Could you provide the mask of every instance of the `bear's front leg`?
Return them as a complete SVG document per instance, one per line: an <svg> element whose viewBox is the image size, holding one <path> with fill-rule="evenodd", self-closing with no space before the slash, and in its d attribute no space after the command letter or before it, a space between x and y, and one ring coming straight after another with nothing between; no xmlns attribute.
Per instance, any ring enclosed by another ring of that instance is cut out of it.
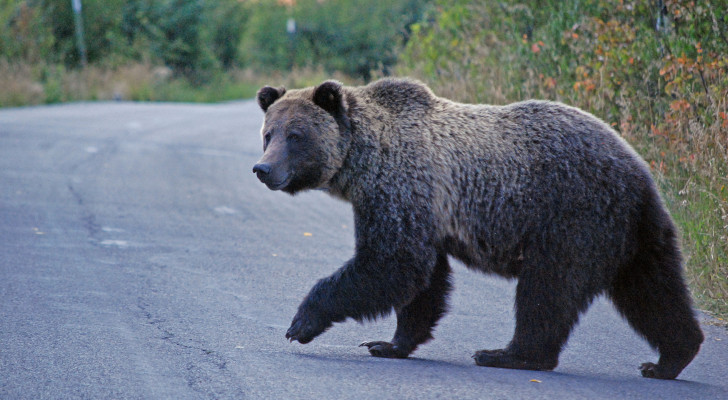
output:
<svg viewBox="0 0 728 400"><path fill-rule="evenodd" d="M314 286L301 304L286 334L287 338L304 344L309 342L329 328L333 323L344 321L348 316L358 321L371 320L389 313L393 308L408 309L402 305L410 304L426 284L436 261L435 251L422 251L417 256L407 257L405 263L399 258L402 254L398 252L396 259L385 257L374 258L369 251L359 249L356 256L331 276L321 280ZM409 319L418 319L422 315L414 314ZM425 321L427 333L432 324ZM407 324L410 328L414 327L413 322ZM416 333L421 333L418 328Z"/></svg>
<svg viewBox="0 0 728 400"><path fill-rule="evenodd" d="M439 257L430 235L432 231L432 218L425 214L418 214L413 210L392 207L383 199L375 198L363 203L363 207L354 207L357 244L355 256L332 275L317 282L300 305L286 336L291 340L307 343L330 327L333 323L343 321L349 317L361 322L389 314L393 308L398 310L398 320L402 310L408 322L404 324L403 339L415 339L415 345L420 342L423 331L429 338L429 329L433 324L429 322L426 314L435 312L438 318L441 313L432 309L433 303L444 303L441 299L431 299L428 290L438 259L443 260L448 274L447 257ZM425 321L421 322L423 315L425 309ZM418 328L423 323L427 328ZM422 300L414 301L419 296Z"/></svg>
<svg viewBox="0 0 728 400"><path fill-rule="evenodd" d="M359 346L366 346L372 356L387 358L406 358L421 344L432 338L432 330L439 320L445 313L447 309L447 299L451 286L449 278L451 271L446 254L440 254L429 282L429 286L423 290L406 306L397 310L397 329L391 342L381 341L364 342Z"/></svg>

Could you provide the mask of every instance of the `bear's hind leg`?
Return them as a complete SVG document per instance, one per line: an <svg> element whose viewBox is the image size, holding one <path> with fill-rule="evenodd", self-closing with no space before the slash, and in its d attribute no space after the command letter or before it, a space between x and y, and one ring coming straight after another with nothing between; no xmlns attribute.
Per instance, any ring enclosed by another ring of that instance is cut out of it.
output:
<svg viewBox="0 0 728 400"><path fill-rule="evenodd" d="M524 266L516 288L516 325L513 339L505 349L477 351L473 356L477 365L490 367L533 370L552 370L557 366L559 354L579 316L579 313L586 309L594 297L587 289L578 285L564 285L563 282L571 282L569 277L558 277L554 268L545 265L537 266Z"/></svg>
<svg viewBox="0 0 728 400"><path fill-rule="evenodd" d="M447 310L447 298L451 288L450 277L451 270L446 255L440 254L430 280L429 287L417 295L408 305L397 311L397 329L391 342L379 341L365 342L360 345L368 347L370 354L377 357L396 358L406 358L421 344L432 338L431 331Z"/></svg>
<svg viewBox="0 0 728 400"><path fill-rule="evenodd" d="M661 379L674 379L690 363L697 353L703 340L703 334L693 312L688 291L682 277L679 252L674 242L674 234L668 229L668 237L664 245L648 248L643 247L633 262L619 271L609 294L619 312L624 316L632 327L649 342L651 346L659 351L660 355L658 363L643 363L640 368L642 376Z"/></svg>

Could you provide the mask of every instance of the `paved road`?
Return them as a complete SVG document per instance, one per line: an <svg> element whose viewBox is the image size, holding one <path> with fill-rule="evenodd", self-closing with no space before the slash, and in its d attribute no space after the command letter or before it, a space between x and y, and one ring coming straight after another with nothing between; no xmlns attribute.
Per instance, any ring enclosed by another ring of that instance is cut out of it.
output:
<svg viewBox="0 0 728 400"><path fill-rule="evenodd" d="M469 356L477 349L503 347L513 331L513 283L469 272L456 263L452 309L435 332L436 339L405 360L376 359L357 346L361 341L389 339L395 327L393 317L363 326L351 321L339 324L307 346L285 341L284 334L299 302L316 280L331 273L353 253L352 215L349 206L317 192L292 197L268 190L256 180L250 169L262 152L258 132L262 116L253 101L216 105L100 103L0 110L0 398L127 398L172 399L384 398L401 399L457 398L570 399L597 398L728 399L728 334L703 316L706 341L700 354L675 382L641 379L636 367L657 357L628 327L605 301L596 302L575 330L555 372L532 372L476 367Z"/></svg>

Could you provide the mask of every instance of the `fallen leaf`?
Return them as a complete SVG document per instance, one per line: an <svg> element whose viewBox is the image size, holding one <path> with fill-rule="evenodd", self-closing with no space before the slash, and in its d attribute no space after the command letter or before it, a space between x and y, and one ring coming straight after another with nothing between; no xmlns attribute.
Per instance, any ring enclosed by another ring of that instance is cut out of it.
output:
<svg viewBox="0 0 728 400"><path fill-rule="evenodd" d="M313 233L306 232L304 232L303 235L308 237L313 235L311 234Z"/></svg>
<svg viewBox="0 0 728 400"><path fill-rule="evenodd" d="M542 381L535 379L531 379L530 382L541 383L542 383Z"/></svg>

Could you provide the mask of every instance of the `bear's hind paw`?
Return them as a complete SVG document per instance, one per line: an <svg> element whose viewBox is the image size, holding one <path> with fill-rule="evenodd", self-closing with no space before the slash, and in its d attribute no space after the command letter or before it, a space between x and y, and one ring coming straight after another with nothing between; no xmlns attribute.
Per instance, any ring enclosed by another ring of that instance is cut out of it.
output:
<svg viewBox="0 0 728 400"><path fill-rule="evenodd" d="M677 372L673 371L667 371L658 364L655 364L651 362L642 363L639 369L643 377L657 379L663 379L668 380L675 379L681 370L682 369L678 369Z"/></svg>

